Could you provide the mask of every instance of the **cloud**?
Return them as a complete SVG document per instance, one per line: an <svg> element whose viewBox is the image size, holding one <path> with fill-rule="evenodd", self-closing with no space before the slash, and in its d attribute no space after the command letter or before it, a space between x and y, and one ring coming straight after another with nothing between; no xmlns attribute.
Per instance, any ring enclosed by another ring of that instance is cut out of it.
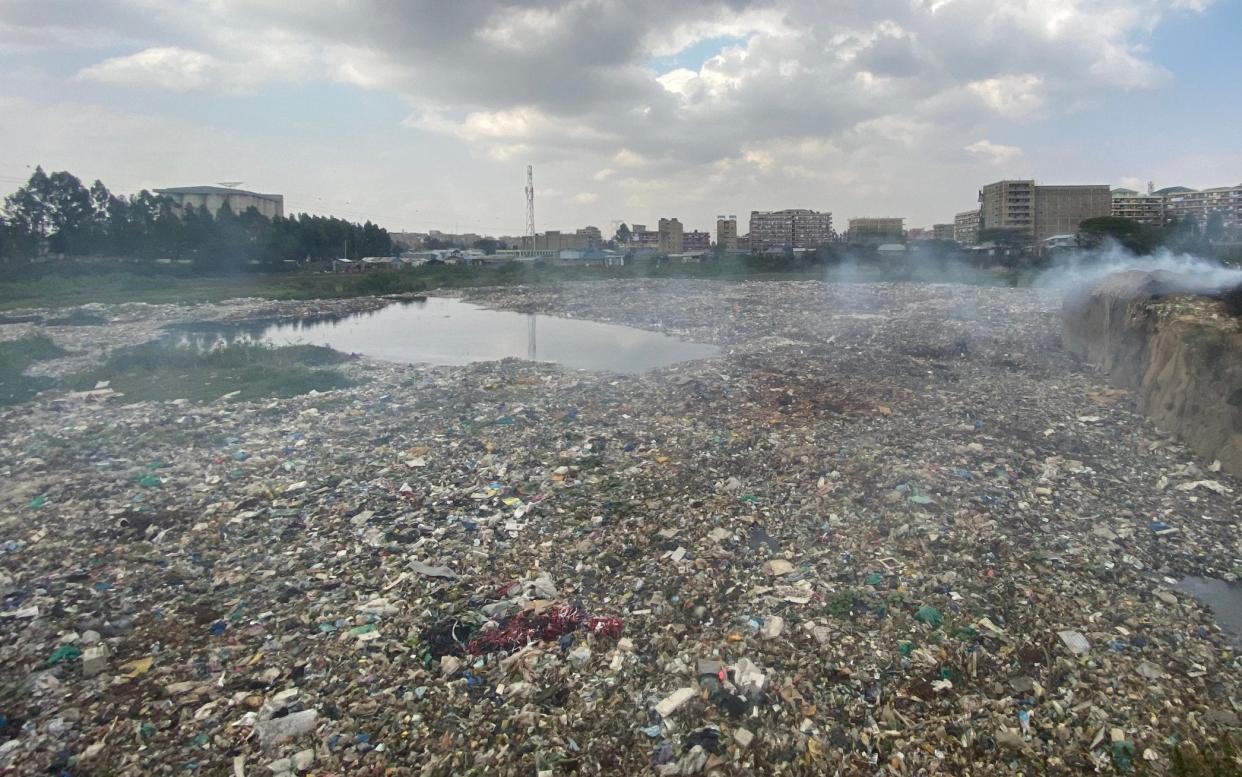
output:
<svg viewBox="0 0 1242 777"><path fill-rule="evenodd" d="M779 192L816 198L827 181L863 198L901 191L875 179L886 172L901 180L916 166L955 181L1021 157L1020 149L973 138L1001 137L1011 124L1045 122L1121 91L1159 88L1171 77L1145 49L1152 33L1169 14L1202 12L1209 0L1056 0L996 3L992 0L684 0L475 0L450 4L439 0L303 0L296 4L259 0L101 0L88 6L54 0L10 0L0 6L0 49L32 45L46 28L58 49L78 48L70 62L93 61L77 73L82 80L140 88L237 94L297 83L344 84L392 97L404 107L404 125L469 148L472 159L508 165L530 162L563 176L560 188L573 193L589 180L599 182L597 203L708 199L716 192Z"/></svg>
<svg viewBox="0 0 1242 777"><path fill-rule="evenodd" d="M591 204L597 202L599 199L599 195L592 192L584 192L573 195L570 199L574 204Z"/></svg>
<svg viewBox="0 0 1242 777"><path fill-rule="evenodd" d="M986 139L981 139L965 147L965 150L975 157L993 165L1003 165L1016 160L1022 156L1023 152L1020 148L1013 146L993 143Z"/></svg>
<svg viewBox="0 0 1242 777"><path fill-rule="evenodd" d="M214 57L200 52L172 47L153 47L130 55L110 58L85 68L78 72L79 79L105 83L131 85L145 85L178 91L190 91L207 87L219 69L219 63Z"/></svg>

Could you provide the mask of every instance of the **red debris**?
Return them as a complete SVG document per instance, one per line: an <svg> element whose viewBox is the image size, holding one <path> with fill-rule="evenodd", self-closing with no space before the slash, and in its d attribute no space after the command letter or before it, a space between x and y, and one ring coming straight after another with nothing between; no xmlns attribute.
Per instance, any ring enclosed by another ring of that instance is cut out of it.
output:
<svg viewBox="0 0 1242 777"><path fill-rule="evenodd" d="M512 652L536 641L552 641L583 626L595 635L612 638L619 637L623 630L623 622L617 617L592 617L580 608L568 606L557 606L539 613L524 611L506 620L495 629L482 633L466 645L468 654L477 655L492 652Z"/></svg>

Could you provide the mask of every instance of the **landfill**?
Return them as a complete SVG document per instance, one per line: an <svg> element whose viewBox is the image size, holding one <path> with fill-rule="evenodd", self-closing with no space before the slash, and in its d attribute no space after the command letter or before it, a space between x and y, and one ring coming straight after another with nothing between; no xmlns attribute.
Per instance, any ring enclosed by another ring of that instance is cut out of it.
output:
<svg viewBox="0 0 1242 777"><path fill-rule="evenodd" d="M1046 291L952 285L638 280L469 290L475 304L636 326L722 347L720 356L627 376L514 360L435 368L357 358L342 367L358 384L350 389L253 402L91 402L52 391L0 413L0 773L72 775L293 775L831 774L856 775L1168 773L1178 747L1211 751L1240 727L1238 640L1177 583L1189 575L1235 582L1241 573L1240 483L1145 421L1132 396L1062 349L1058 297ZM210 305L94 305L108 325L66 328L31 319L0 325L0 340L45 333L72 355L38 366L52 373L102 358L110 348L155 337L169 323L305 315L309 304L243 300Z"/></svg>

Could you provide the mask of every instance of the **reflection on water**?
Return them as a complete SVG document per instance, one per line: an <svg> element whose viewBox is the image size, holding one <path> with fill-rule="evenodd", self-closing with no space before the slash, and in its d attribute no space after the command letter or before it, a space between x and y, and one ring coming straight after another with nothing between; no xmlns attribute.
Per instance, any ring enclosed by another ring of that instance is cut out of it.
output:
<svg viewBox="0 0 1242 777"><path fill-rule="evenodd" d="M422 301L391 305L377 311L346 316L326 316L281 323L260 322L222 327L208 325L190 330L181 329L171 336L181 344L202 348L244 343L325 345L338 350L396 362L454 365L512 357L558 363L571 368L634 374L674 363L713 356L720 352L716 346L684 341L665 335L623 326L539 315L489 310L453 299L432 298Z"/></svg>

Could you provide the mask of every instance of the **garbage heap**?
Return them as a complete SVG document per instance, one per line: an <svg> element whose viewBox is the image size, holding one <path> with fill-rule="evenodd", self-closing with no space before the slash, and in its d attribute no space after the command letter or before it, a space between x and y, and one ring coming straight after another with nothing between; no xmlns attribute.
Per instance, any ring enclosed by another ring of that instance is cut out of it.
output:
<svg viewBox="0 0 1242 777"><path fill-rule="evenodd" d="M1232 314L1216 288L1197 276L1159 271L1133 271L1110 274L1084 290L1067 295L1063 311L1066 347L1102 368L1114 385L1135 391L1139 408L1162 430L1178 435L1206 461L1219 461L1223 470L1242 476L1242 317Z"/></svg>
<svg viewBox="0 0 1242 777"><path fill-rule="evenodd" d="M695 775L937 775L1167 773L1177 747L1213 749L1238 731L1242 673L1232 639L1177 581L1189 573L1236 581L1242 538L1238 480L1200 465L1192 451L1146 424L1130 397L1074 362L1061 346L1060 299L1029 290L917 284L725 283L647 280L474 291L484 305L637 325L723 346L721 356L626 376L511 360L431 368L360 359L347 364L355 387L283 399L96 403L52 393L0 414L0 774L66 775ZM186 310L156 305L100 327L3 324L0 338L43 332L67 349L92 354L179 318L228 318L232 303Z"/></svg>

